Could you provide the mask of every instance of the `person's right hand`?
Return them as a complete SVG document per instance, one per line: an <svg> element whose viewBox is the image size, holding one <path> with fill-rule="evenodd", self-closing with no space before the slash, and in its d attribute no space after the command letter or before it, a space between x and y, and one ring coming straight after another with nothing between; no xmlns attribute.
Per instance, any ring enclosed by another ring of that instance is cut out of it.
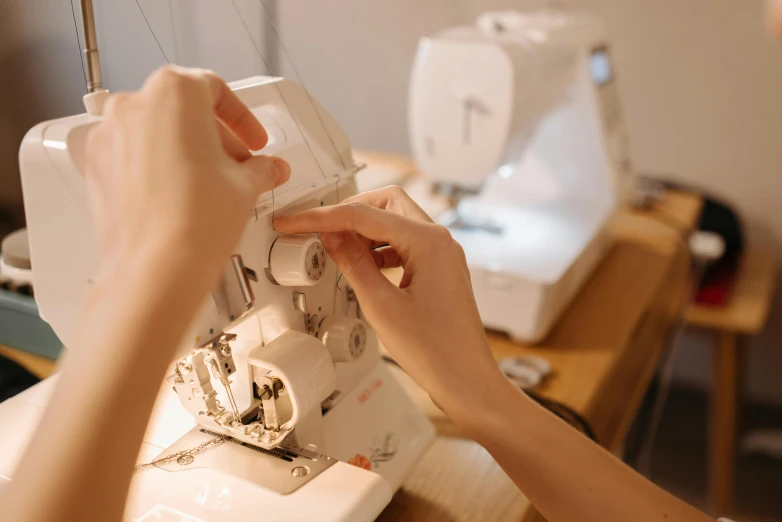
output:
<svg viewBox="0 0 782 522"><path fill-rule="evenodd" d="M404 370L451 416L459 416L487 399L481 388L488 382L494 383L501 374L491 354L471 288L470 276L462 248L444 227L435 224L400 187L393 186L352 197L335 206L318 208L275 219L275 228L282 233L291 234L319 232L324 247L354 289L367 319L391 354ZM404 272L400 286L394 286L379 269L403 266Z"/></svg>

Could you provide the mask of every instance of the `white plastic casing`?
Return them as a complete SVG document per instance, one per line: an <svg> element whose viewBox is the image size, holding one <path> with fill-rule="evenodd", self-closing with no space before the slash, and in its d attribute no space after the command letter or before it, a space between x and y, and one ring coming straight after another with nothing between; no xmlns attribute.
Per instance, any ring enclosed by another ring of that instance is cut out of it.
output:
<svg viewBox="0 0 782 522"><path fill-rule="evenodd" d="M517 341L535 344L545 337L608 251L612 241L607 226L633 176L629 142L603 24L598 19L571 11L545 10L534 13L487 13L473 26L450 28L422 40L411 75L409 119L412 152L421 172L433 183L461 198L456 211L443 213L438 217L465 251L475 298L485 327L506 332Z"/></svg>
<svg viewBox="0 0 782 522"><path fill-rule="evenodd" d="M334 362L350 362L359 359L367 348L367 327L363 321L345 316L328 316L321 323L318 336L329 351Z"/></svg>
<svg viewBox="0 0 782 522"><path fill-rule="evenodd" d="M283 236L276 240L271 250L270 259L270 271L275 281L282 286L311 286L317 284L324 274L327 261L325 251L318 238L313 236Z"/></svg>
<svg viewBox="0 0 782 522"><path fill-rule="evenodd" d="M272 218L338 202L356 193L354 176L361 166L353 160L349 139L335 120L298 84L281 78L257 77L231 83L232 90L267 129L270 144L258 153L279 156L291 165L291 178L281 186L263 193L247 210L247 225L218 286L207 296L176 354L177 359L225 331L238 335L231 345L236 371L231 377L235 403L243 413L253 402L252 378L258 367L281 377L298 409L290 422L296 425L296 442L305 448L311 445L330 457L343 459L291 495L282 495L241 478L242 473L197 466L176 474L157 469L138 474L128 504L128 520L175 519L209 522L252 519L261 505L268 518L279 521L368 522L376 518L434 436L434 428L389 375L380 358L371 329L366 353L355 363L333 365L323 342L311 336L306 311L293 306L295 294L302 294L301 303L322 316L356 313L336 266L329 262L320 276L305 269L306 279L289 275L285 267L297 272L310 248L323 248L315 237L282 237L272 260L270 253L280 234L274 230ZM99 254L84 183L85 145L89 129L100 121L101 94L88 98L89 113L41 123L27 133L19 154L37 305L65 346L77 348L78 316L99 272ZM0 486L15 474L16 465L52 390L48 385L46 394L29 401L24 393L0 405ZM150 421L139 462L148 462L198 425L214 429L210 418L194 418L165 381ZM358 454L372 457L375 440L392 440L396 452L393 461L379 461L370 471L346 464ZM325 415L319 406L332 389L340 392ZM223 386L217 386L217 397L224 406L230 401ZM278 278L295 287L272 284L270 261ZM255 459L249 456L241 465L250 467Z"/></svg>
<svg viewBox="0 0 782 522"><path fill-rule="evenodd" d="M289 396L292 407L292 417L280 427L284 430L295 427L309 413L316 409L320 412L320 404L335 390L336 378L335 369L328 352L320 342L312 336L294 330L290 330L273 341L250 352L248 362L254 367L280 379L285 385L284 393ZM307 360L307 365L301 362Z"/></svg>

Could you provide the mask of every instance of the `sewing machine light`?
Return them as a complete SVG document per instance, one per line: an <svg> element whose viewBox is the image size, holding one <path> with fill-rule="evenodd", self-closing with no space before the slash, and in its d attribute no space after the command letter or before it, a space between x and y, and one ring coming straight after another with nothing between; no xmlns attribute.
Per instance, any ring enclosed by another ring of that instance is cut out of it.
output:
<svg viewBox="0 0 782 522"><path fill-rule="evenodd" d="M514 168L510 165L505 165L501 166L498 170L498 174L501 178L506 179L512 176L514 171Z"/></svg>

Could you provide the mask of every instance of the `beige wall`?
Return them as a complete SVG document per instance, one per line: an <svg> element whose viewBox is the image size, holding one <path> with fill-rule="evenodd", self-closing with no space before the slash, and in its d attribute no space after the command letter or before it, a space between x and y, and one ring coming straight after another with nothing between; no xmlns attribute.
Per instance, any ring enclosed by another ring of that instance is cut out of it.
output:
<svg viewBox="0 0 782 522"><path fill-rule="evenodd" d="M20 225L23 217L17 157L19 143L28 129L44 119L78 112L84 83L69 3L47 0L26 0L1 3L0 9L0 210L12 214Z"/></svg>

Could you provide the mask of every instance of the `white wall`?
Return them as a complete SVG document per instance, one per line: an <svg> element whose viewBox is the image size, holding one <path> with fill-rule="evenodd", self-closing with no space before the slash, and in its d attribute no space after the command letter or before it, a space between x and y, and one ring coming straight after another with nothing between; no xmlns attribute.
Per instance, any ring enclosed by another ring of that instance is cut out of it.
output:
<svg viewBox="0 0 782 522"><path fill-rule="evenodd" d="M354 146L401 152L408 151L406 127L407 87L410 68L420 37L456 23L461 19L461 0L398 0L390 1L368 0L280 0L279 7L281 36L305 84L319 100L338 120L348 132ZM283 54L284 71L290 75L290 60Z"/></svg>
<svg viewBox="0 0 782 522"><path fill-rule="evenodd" d="M769 245L782 254L782 155L782 48L770 41L763 32L764 0L570 0L565 4L596 13L607 22L639 171L665 174L703 188L735 205L745 218L751 243ZM308 87L344 125L356 146L401 152L408 152L406 125L407 81L417 39L447 25L471 20L480 12L494 8L525 8L545 3L541 1L482 0L369 2L365 0L287 1L280 12L283 36ZM776 326L752 343L750 390L753 397L782 403L782 385L777 377L782 368L782 326ZM678 378L701 385L709 381L708 338L700 334L687 335L677 365ZM771 323L782 324L782 304L772 312Z"/></svg>
<svg viewBox="0 0 782 522"><path fill-rule="evenodd" d="M240 16L229 0L139 0L138 6L134 0L94 0L101 60L107 87L114 91L138 88L152 71L167 62L212 69L225 78L231 80L266 73L265 63L268 59L264 38L265 14L261 3L257 0L235 0ZM248 26L246 30L241 20Z"/></svg>

